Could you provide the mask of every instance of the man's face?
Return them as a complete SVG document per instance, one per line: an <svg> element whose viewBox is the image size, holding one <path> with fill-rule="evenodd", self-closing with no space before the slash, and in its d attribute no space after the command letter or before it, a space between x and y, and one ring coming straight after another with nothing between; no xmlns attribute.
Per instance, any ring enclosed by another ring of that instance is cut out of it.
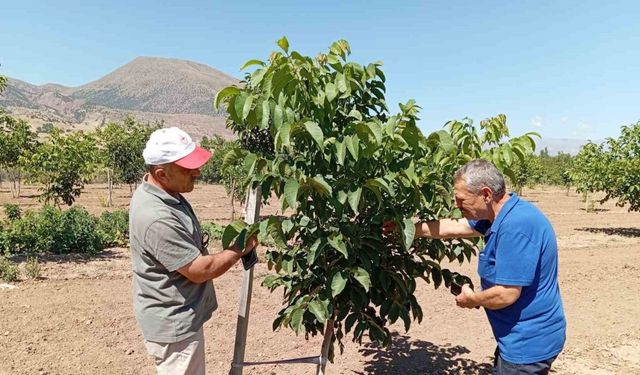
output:
<svg viewBox="0 0 640 375"><path fill-rule="evenodd" d="M486 196L486 192L482 190L478 193L474 193L468 189L464 180L457 180L454 185L454 190L456 207L460 209L464 217L468 219L479 220L487 219L489 216L490 201L487 201Z"/></svg>
<svg viewBox="0 0 640 375"><path fill-rule="evenodd" d="M163 167L164 174L161 181L165 190L170 193L184 193L191 192L194 188L195 181L200 175L200 169L187 169L174 164L170 164Z"/></svg>

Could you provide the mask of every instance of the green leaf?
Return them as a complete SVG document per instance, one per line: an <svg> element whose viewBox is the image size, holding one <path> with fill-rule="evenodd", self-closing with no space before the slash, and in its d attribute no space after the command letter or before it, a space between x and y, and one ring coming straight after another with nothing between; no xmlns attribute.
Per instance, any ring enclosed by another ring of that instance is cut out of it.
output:
<svg viewBox="0 0 640 375"><path fill-rule="evenodd" d="M262 110L261 127L264 129L268 129L269 125L270 111L269 101L265 99L262 103Z"/></svg>
<svg viewBox="0 0 640 375"><path fill-rule="evenodd" d="M304 314L304 310L300 308L298 308L293 311L290 316L291 316L291 326L297 335L301 330L304 331L304 326L302 323Z"/></svg>
<svg viewBox="0 0 640 375"><path fill-rule="evenodd" d="M288 53L289 45L287 38L283 36L282 38L277 41L278 46L287 53Z"/></svg>
<svg viewBox="0 0 640 375"><path fill-rule="evenodd" d="M348 117L351 117L358 120L358 121L362 121L362 114L358 111L354 109L349 112Z"/></svg>
<svg viewBox="0 0 640 375"><path fill-rule="evenodd" d="M373 134L376 141L376 145L381 143L382 137L381 129L380 125L375 122L370 121L366 123L366 124L370 130L372 134Z"/></svg>
<svg viewBox="0 0 640 375"><path fill-rule="evenodd" d="M227 97L231 96L235 96L239 94L241 90L236 87L230 86L228 86L217 92L214 101L214 111L218 111L220 107L220 103Z"/></svg>
<svg viewBox="0 0 640 375"><path fill-rule="evenodd" d="M274 112L273 116L274 126L277 130L278 129L283 125L283 111L282 107L279 106L281 105L276 104L274 108Z"/></svg>
<svg viewBox="0 0 640 375"><path fill-rule="evenodd" d="M307 260L309 264L314 264L319 252L326 245L326 241L322 240L321 238L317 238L315 242L313 244L309 249L309 251L307 255Z"/></svg>
<svg viewBox="0 0 640 375"><path fill-rule="evenodd" d="M337 272L333 277L331 283L332 297L336 297L338 295L343 291L346 285L347 280L344 277L341 272Z"/></svg>
<svg viewBox="0 0 640 375"><path fill-rule="evenodd" d="M332 191L333 191L330 185L326 182L322 176L318 175L316 176L308 179L309 184L314 188L314 190L318 191L321 195L328 196L332 195Z"/></svg>
<svg viewBox="0 0 640 375"><path fill-rule="evenodd" d="M326 88L325 86L325 91L327 99L330 102L332 102L338 94L338 90L336 86L332 83L327 83Z"/></svg>
<svg viewBox="0 0 640 375"><path fill-rule="evenodd" d="M290 139L291 127L289 123L286 123L280 128L279 133L278 132L279 136L280 143L282 147L290 147Z"/></svg>
<svg viewBox="0 0 640 375"><path fill-rule="evenodd" d="M287 202L290 207L295 211L297 206L297 198L299 187L299 181L292 179L288 179L285 184L284 189L284 195Z"/></svg>
<svg viewBox="0 0 640 375"><path fill-rule="evenodd" d="M356 162L358 161L359 149L359 141L357 137L355 136L349 136L345 137L345 142L348 150Z"/></svg>
<svg viewBox="0 0 640 375"><path fill-rule="evenodd" d="M246 120L247 116L248 116L250 111L251 111L254 98L254 96L249 96L246 100L243 107L242 114L242 119L243 121Z"/></svg>
<svg viewBox="0 0 640 375"><path fill-rule="evenodd" d="M232 241L234 241L246 226L245 222L241 220L237 220L230 224L225 227L222 237L222 245L224 249L228 249L231 245Z"/></svg>
<svg viewBox="0 0 640 375"><path fill-rule="evenodd" d="M223 159L222 168L226 168L231 165L234 165L239 163L240 159L243 159L246 155L245 151L244 151L238 147L234 147L226 153Z"/></svg>
<svg viewBox="0 0 640 375"><path fill-rule="evenodd" d="M250 66L254 65L258 65L264 67L265 65L265 63L263 61L255 59L251 59L244 63L240 69L241 70L243 70Z"/></svg>
<svg viewBox="0 0 640 375"><path fill-rule="evenodd" d="M331 246L342 254L343 254L345 258L348 258L348 254L347 250L346 245L344 242L342 234L336 235L334 234L328 238L328 241Z"/></svg>
<svg viewBox="0 0 640 375"><path fill-rule="evenodd" d="M328 313L324 304L317 300L312 300L308 305L308 309L316 318L318 322L324 324L324 323L327 319L327 317Z"/></svg>
<svg viewBox="0 0 640 375"><path fill-rule="evenodd" d="M366 180L364 186L370 188L372 191L374 187L384 191L390 195L394 195L395 192L383 178L378 177L378 178Z"/></svg>
<svg viewBox="0 0 640 375"><path fill-rule="evenodd" d="M431 277L434 282L434 285L436 289L441 285L443 279L442 277L442 273L440 269L435 267L432 267L431 270Z"/></svg>
<svg viewBox="0 0 640 375"><path fill-rule="evenodd" d="M336 163L339 165L344 165L344 162L346 154L346 145L344 141L342 142L337 142L335 143L336 153Z"/></svg>
<svg viewBox="0 0 640 375"><path fill-rule="evenodd" d="M323 133L321 129L318 125L317 123L309 121L308 121L304 123L305 128L307 131L318 145L319 148L322 149L324 144L324 138Z"/></svg>
<svg viewBox="0 0 640 375"><path fill-rule="evenodd" d="M404 246L406 250L410 249L413 243L415 236L416 229L413 220L409 218L410 219L404 219L403 222L403 234Z"/></svg>
<svg viewBox="0 0 640 375"><path fill-rule="evenodd" d="M362 285L367 292L368 292L371 285L371 282L369 273L365 270L363 268L357 267L353 272L352 270L352 274L357 281Z"/></svg>
<svg viewBox="0 0 640 375"><path fill-rule="evenodd" d="M335 83L339 92L344 93L348 93L349 89L345 76L342 74L337 74Z"/></svg>
<svg viewBox="0 0 640 375"><path fill-rule="evenodd" d="M235 97L234 104L234 109L236 116L238 116L237 120L240 120L237 122L241 122L243 121L242 116L244 108L244 105L247 98L247 93L243 91L239 93L239 95Z"/></svg>
<svg viewBox="0 0 640 375"><path fill-rule="evenodd" d="M342 191L338 191L337 196L338 196L337 199L343 206L346 201L347 201L347 194L346 192L341 190Z"/></svg>
<svg viewBox="0 0 640 375"><path fill-rule="evenodd" d="M360 201L362 191L362 187L358 187L355 191L350 191L348 194L348 201L350 206L354 213L358 214L358 209Z"/></svg>

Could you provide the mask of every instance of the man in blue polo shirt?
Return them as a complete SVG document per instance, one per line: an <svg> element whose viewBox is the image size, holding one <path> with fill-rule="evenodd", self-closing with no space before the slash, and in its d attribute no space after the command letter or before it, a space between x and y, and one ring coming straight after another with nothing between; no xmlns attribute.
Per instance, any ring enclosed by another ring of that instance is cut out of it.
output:
<svg viewBox="0 0 640 375"><path fill-rule="evenodd" d="M558 283L558 260L556 236L550 223L541 211L515 194L506 194L504 178L493 164L484 160L474 160L463 166L454 176L456 205L467 220L444 219L430 222L420 222L416 224L416 237L449 238L484 236L485 246L479 255L478 272L481 279L481 291L475 292L467 285L462 286L462 291L456 298L456 305L465 308L484 307L497 342L493 374L547 374L552 363L564 346L566 323ZM395 229L396 223L386 222L382 229L387 232Z"/></svg>

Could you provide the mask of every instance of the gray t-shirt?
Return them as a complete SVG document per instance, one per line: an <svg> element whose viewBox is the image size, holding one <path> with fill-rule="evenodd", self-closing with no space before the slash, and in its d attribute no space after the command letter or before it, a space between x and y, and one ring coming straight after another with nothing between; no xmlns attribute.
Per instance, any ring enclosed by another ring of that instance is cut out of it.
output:
<svg viewBox="0 0 640 375"><path fill-rule="evenodd" d="M217 304L213 282L209 281L201 284L193 283L176 271L202 255L209 254L202 244L202 237L200 225L191 207L184 197L175 198L159 188L146 182L147 177L134 193L131 201L129 222L131 254L133 273L133 304L137 319L146 340L164 343L178 342L187 338L197 332L217 308Z"/></svg>

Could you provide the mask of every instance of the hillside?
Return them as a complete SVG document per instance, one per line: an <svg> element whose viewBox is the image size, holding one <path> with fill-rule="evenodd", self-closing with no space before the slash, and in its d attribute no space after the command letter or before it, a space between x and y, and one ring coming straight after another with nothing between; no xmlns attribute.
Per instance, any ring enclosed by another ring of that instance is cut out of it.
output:
<svg viewBox="0 0 640 375"><path fill-rule="evenodd" d="M27 120L36 128L46 123L52 123L66 129L91 129L112 121L119 121L129 114L142 122L153 122L162 121L167 125L177 125L192 133L197 138L215 133L229 138L232 134L224 127L224 115L213 113L212 101L217 91L228 85L237 84L238 80L206 65L184 60L149 57L139 57L99 79L78 87L67 87L56 84L34 85L15 79L9 78L7 90L0 98L0 106L16 116Z"/></svg>

